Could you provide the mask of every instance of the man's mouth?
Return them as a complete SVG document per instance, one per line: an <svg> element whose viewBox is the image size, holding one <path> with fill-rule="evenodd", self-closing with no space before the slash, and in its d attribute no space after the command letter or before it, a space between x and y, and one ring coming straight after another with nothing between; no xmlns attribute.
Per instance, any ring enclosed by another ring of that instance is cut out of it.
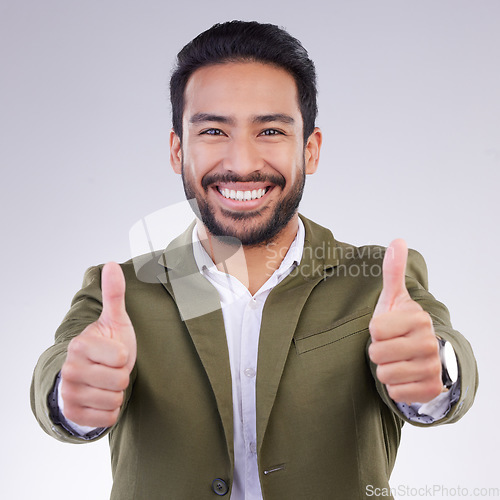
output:
<svg viewBox="0 0 500 500"><path fill-rule="evenodd" d="M265 195L269 191L270 187L261 188L252 190L237 190L226 188L222 188L217 185L217 189L222 196L227 199L239 201L249 201L258 199Z"/></svg>

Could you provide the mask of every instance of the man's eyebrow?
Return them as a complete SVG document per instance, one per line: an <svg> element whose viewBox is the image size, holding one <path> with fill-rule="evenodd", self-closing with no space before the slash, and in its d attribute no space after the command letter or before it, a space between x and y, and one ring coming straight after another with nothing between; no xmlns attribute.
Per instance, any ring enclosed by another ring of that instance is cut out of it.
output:
<svg viewBox="0 0 500 500"><path fill-rule="evenodd" d="M263 124L271 122L281 122L287 124L294 124L295 122L294 118L289 115L281 113L276 113L274 114L262 115L258 115L254 117L252 121L255 123Z"/></svg>
<svg viewBox="0 0 500 500"><path fill-rule="evenodd" d="M212 113L200 113L193 114L189 120L189 124L197 124L205 122L214 122L232 125L236 124L234 118L229 116L219 115ZM273 122L279 122L292 125L295 123L295 119L291 116L283 113L273 113L275 114L257 115L252 118L252 123L263 124Z"/></svg>
<svg viewBox="0 0 500 500"><path fill-rule="evenodd" d="M196 124L206 122L214 122L227 124L232 125L234 124L234 119L230 117L226 116L209 113L196 113L189 119L189 123Z"/></svg>

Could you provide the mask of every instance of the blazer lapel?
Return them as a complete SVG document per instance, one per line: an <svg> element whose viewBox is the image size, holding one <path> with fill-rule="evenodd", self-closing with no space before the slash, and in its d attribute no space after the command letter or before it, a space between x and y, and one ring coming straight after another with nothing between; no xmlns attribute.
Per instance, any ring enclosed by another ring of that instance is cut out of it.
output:
<svg viewBox="0 0 500 500"><path fill-rule="evenodd" d="M186 231L169 245L158 261L165 271L156 276L174 298L208 376L216 399L223 425L230 455L233 462L233 421L231 375L225 330L218 292L199 272L193 255L191 237L194 223ZM312 290L339 261L334 251L327 251L325 256L314 251L323 244L326 249L334 249L336 244L330 231L301 216L306 231L303 257L299 266L270 292L264 308L260 335L257 376L257 438L259 451L264 436L295 330L303 307Z"/></svg>
<svg viewBox="0 0 500 500"><path fill-rule="evenodd" d="M306 232L303 256L300 265L278 285L273 289L266 301L263 314L259 342L256 395L257 399L257 446L260 450L269 418L276 396L290 347L300 315L306 301L314 287L323 279L328 270L338 265L339 261L335 254L336 243L330 231L316 224L301 216ZM325 249L329 247L334 251L327 251L325 256L315 250L323 244Z"/></svg>
<svg viewBox="0 0 500 500"><path fill-rule="evenodd" d="M173 298L178 306L181 317L185 324L209 379L213 390L223 425L231 461L234 461L233 446L233 416L231 374L224 322L218 292L199 271L193 254L191 238L194 223L184 233L173 241L162 254L158 262L165 268L165 272L160 273L157 277Z"/></svg>

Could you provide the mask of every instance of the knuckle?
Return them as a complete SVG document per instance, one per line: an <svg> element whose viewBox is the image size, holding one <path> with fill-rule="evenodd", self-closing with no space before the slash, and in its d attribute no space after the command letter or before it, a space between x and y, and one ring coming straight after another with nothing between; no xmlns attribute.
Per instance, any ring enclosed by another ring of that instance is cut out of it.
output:
<svg viewBox="0 0 500 500"><path fill-rule="evenodd" d="M112 403L112 407L115 409L119 409L121 406L123 402L124 398L123 392L119 391L121 392L116 392L114 395Z"/></svg>
<svg viewBox="0 0 500 500"><path fill-rule="evenodd" d="M418 317L419 325L423 328L431 328L432 326L432 320L430 316L426 311L422 310L418 313Z"/></svg>
<svg viewBox="0 0 500 500"><path fill-rule="evenodd" d="M61 377L65 380L69 380L70 376L69 370L70 372L70 362L67 360L66 360L63 365L61 369Z"/></svg>
<svg viewBox="0 0 500 500"><path fill-rule="evenodd" d="M64 410L66 414L66 407L78 407L82 404L83 396L81 386L71 383L65 383L60 387L61 392L61 396L64 402Z"/></svg>
<svg viewBox="0 0 500 500"><path fill-rule="evenodd" d="M61 370L61 375L63 380L66 381L72 382L77 380L79 372L78 371L74 364L70 362L65 362ZM68 384L64 384L62 388L64 393L67 385Z"/></svg>
<svg viewBox="0 0 500 500"><path fill-rule="evenodd" d="M428 371L429 375L435 380L441 380L441 376L442 368L440 361L436 362L434 362L430 364Z"/></svg>
<svg viewBox="0 0 500 500"><path fill-rule="evenodd" d="M397 388L397 387L391 385L387 385L386 387L389 397L395 401L398 401L399 397L399 392L400 392Z"/></svg>
<svg viewBox="0 0 500 500"><path fill-rule="evenodd" d="M378 364L378 350L377 346L373 343L371 343L368 349L368 353L370 358L372 362Z"/></svg>
<svg viewBox="0 0 500 500"><path fill-rule="evenodd" d="M441 381L439 380L435 380L430 389L432 391L433 395L432 397L435 397L441 393L443 389L443 385Z"/></svg>
<svg viewBox="0 0 500 500"><path fill-rule="evenodd" d="M434 347L431 342L430 339L424 339L420 341L419 346L419 351L421 356L426 358L431 357L434 351Z"/></svg>
<svg viewBox="0 0 500 500"><path fill-rule="evenodd" d="M439 349L438 342L434 336L430 337L430 336L421 342L421 349L424 355L429 356L429 357L434 356L438 359Z"/></svg>
<svg viewBox="0 0 500 500"><path fill-rule="evenodd" d="M81 336L83 335L79 335L75 337L69 342L68 349L68 354L75 355L77 356L81 354L85 351L85 341L84 337Z"/></svg>
<svg viewBox="0 0 500 500"><path fill-rule="evenodd" d="M389 383L389 376L388 369L383 365L378 365L376 370L376 374L379 381L385 384Z"/></svg>
<svg viewBox="0 0 500 500"><path fill-rule="evenodd" d="M68 347L68 355L71 355L77 358L82 358L86 357L90 349L95 342L98 338L92 335L85 330L83 332L75 337L69 342Z"/></svg>
<svg viewBox="0 0 500 500"><path fill-rule="evenodd" d="M107 411L105 416L103 416L103 422L102 426L105 427L110 427L114 425L117 422L120 410L119 408L116 409L108 412Z"/></svg>
<svg viewBox="0 0 500 500"><path fill-rule="evenodd" d="M73 399L74 391L71 384L65 383L60 387L60 393L62 397L65 404Z"/></svg>
<svg viewBox="0 0 500 500"><path fill-rule="evenodd" d="M128 387L130 378L128 372L124 370L120 370L120 374L117 378L117 389L121 391L125 390Z"/></svg>
<svg viewBox="0 0 500 500"><path fill-rule="evenodd" d="M128 350L123 344L122 344L117 347L116 352L116 363L120 366L124 366L127 362L129 357Z"/></svg>
<svg viewBox="0 0 500 500"><path fill-rule="evenodd" d="M423 311L423 309L421 305L416 301L412 299L411 300L411 305L410 307L412 311L418 312Z"/></svg>
<svg viewBox="0 0 500 500"><path fill-rule="evenodd" d="M372 337L376 340L380 337L379 336L381 320L379 316L372 318L369 324L369 330Z"/></svg>

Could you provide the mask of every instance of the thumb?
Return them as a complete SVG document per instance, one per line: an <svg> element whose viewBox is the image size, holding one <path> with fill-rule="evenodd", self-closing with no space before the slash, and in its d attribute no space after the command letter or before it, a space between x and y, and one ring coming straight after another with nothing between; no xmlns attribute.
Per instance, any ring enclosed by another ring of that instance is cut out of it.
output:
<svg viewBox="0 0 500 500"><path fill-rule="evenodd" d="M116 262L110 262L105 264L102 270L101 280L101 284L103 303L103 308L100 319L110 323L129 323L129 319L125 307L125 279L121 268Z"/></svg>
<svg viewBox="0 0 500 500"><path fill-rule="evenodd" d="M405 273L408 253L408 249L406 243L403 239L395 239L388 247L385 254L383 264L383 286L374 314L375 315L390 311L396 302L409 296L405 282Z"/></svg>

